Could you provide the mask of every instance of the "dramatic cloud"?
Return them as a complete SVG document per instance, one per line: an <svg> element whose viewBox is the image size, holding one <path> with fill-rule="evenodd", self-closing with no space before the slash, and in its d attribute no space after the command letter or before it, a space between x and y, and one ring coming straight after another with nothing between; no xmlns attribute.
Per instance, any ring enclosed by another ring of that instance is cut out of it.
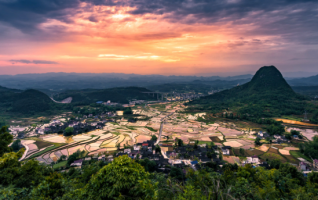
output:
<svg viewBox="0 0 318 200"><path fill-rule="evenodd" d="M17 58L24 58L16 63L24 64L58 64L48 60L53 59L64 65L63 70L67 71L75 68L79 71L143 73L197 73L218 72L236 69L248 71L253 71L260 66L273 64L287 71L295 71L300 64L303 69L310 71L317 68L318 62L315 56L307 55L318 51L318 0L160 0L0 0L0 67L6 65L7 60Z"/></svg>
<svg viewBox="0 0 318 200"><path fill-rule="evenodd" d="M44 60L10 60L10 62L15 63L30 64L58 64L57 62Z"/></svg>

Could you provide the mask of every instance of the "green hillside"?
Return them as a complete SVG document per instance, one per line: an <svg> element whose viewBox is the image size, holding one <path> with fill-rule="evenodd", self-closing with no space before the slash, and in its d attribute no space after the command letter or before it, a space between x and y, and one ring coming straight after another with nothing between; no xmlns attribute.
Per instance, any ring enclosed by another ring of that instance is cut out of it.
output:
<svg viewBox="0 0 318 200"><path fill-rule="evenodd" d="M12 102L12 107L11 111L14 112L28 113L29 112L43 112L48 110L51 108L51 104L53 104L53 101L45 94L39 91L35 90L27 90L23 92L16 95L15 99L16 100Z"/></svg>
<svg viewBox="0 0 318 200"><path fill-rule="evenodd" d="M305 97L295 93L285 80L276 67L272 66L266 66L259 69L251 81L243 85L211 95L205 97L190 103L190 110L204 110L213 112L228 111L232 111L239 115L244 115L256 117L271 117L283 115L298 114L302 114L306 106Z"/></svg>
<svg viewBox="0 0 318 200"><path fill-rule="evenodd" d="M124 103L128 103L130 99L131 101L132 99L145 100L153 100L157 97L156 96L154 97L142 92L149 92L151 91L145 88L135 87L117 87L119 88L101 89L96 89L76 90L72 90L61 93L58 95L54 96L55 100L62 100L66 98L71 97L73 98L72 103L80 103L89 104L94 103L98 101L106 101L110 100L113 102Z"/></svg>
<svg viewBox="0 0 318 200"><path fill-rule="evenodd" d="M0 87L0 94L2 98L0 98L0 108L6 112L18 113L23 114L34 114L38 112L43 112L51 109L54 104L54 102L45 94L39 91L30 89L30 90L23 91L12 89L11 89Z"/></svg>

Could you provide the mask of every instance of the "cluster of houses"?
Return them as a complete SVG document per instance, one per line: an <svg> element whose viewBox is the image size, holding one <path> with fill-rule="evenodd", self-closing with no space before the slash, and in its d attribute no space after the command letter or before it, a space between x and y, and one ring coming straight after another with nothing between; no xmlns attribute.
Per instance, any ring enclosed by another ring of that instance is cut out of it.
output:
<svg viewBox="0 0 318 200"><path fill-rule="evenodd" d="M109 106L116 106L120 105L124 107L132 107L136 105L137 104L141 104L145 102L145 100L134 100L129 102L129 104L121 104L113 102L112 102L109 100L105 102L103 101L97 101L96 104L101 104Z"/></svg>
<svg viewBox="0 0 318 200"><path fill-rule="evenodd" d="M170 144L161 144L160 149L162 151L158 151L155 147L154 141L149 140L142 143L138 143L133 146L133 148L128 148L120 150L114 155L100 155L96 154L92 157L87 157L83 159L80 159L71 164L71 167L81 168L84 161L89 161L93 160L106 161L111 162L116 157L126 155L133 159L147 159L156 163L156 170L159 172L169 173L171 169L171 166L176 167L182 169L187 165L196 170L200 168L205 166L208 162L212 162L220 166L224 165L226 163L219 158L220 154L226 155L230 155L231 146L225 146L221 147L217 146L207 147L206 145L202 145L195 147L192 145L186 145L179 147L174 147ZM313 171L318 171L318 160L314 159L312 164L306 161L300 162L298 168L305 176ZM242 161L241 167L247 164L251 164L255 167L262 167L269 168L269 166L266 162L262 162L256 155L252 156L246 157L246 160Z"/></svg>
<svg viewBox="0 0 318 200"><path fill-rule="evenodd" d="M23 138L24 135L27 128L28 127L20 127L19 125L17 126L10 126L9 129L11 134L15 137L19 138Z"/></svg>
<svg viewBox="0 0 318 200"><path fill-rule="evenodd" d="M92 131L98 129L102 129L105 125L106 122L107 124L107 120L91 123L87 123L75 120L71 120L67 122L63 122L63 123L57 120L49 124L48 126L38 128L34 131L38 134L58 133L62 133L67 127L73 127L74 129L74 134L79 134L85 132Z"/></svg>
<svg viewBox="0 0 318 200"><path fill-rule="evenodd" d="M155 146L155 141L149 140L142 143L138 143L133 146L133 148L128 148L120 150L114 155L107 155L109 156L95 154L94 156L79 160L75 162L71 166L77 167L81 167L83 162L92 160L107 161L113 161L114 157L126 155L133 159L148 159L156 163L156 168L158 172L164 172L169 173L171 166L183 169L185 165L189 165L194 169L200 168L205 166L208 162L212 162L220 166L224 165L226 163L220 158L220 154L226 155L230 155L231 146L218 147L217 145L210 147L205 145L195 146L190 144L182 146L178 146L173 148L172 144L160 144L160 152ZM262 163L257 156L250 156L242 163L243 167L246 164L252 164L256 166L261 166L268 167L266 163Z"/></svg>
<svg viewBox="0 0 318 200"><path fill-rule="evenodd" d="M286 138L286 137L282 135L273 135L272 143L278 143L278 144L282 143L286 143L291 142L287 139ZM271 137L268 133L260 131L259 133L258 131L257 137L261 139L271 138Z"/></svg>
<svg viewBox="0 0 318 200"><path fill-rule="evenodd" d="M85 119L90 118L95 118L95 119L108 117L112 117L116 116L116 112L109 111L104 113L103 113L99 115L87 114L89 115L83 115L84 120Z"/></svg>
<svg viewBox="0 0 318 200"><path fill-rule="evenodd" d="M307 176L307 174L312 172L313 171L318 171L318 159L314 159L313 162L314 163L311 163L305 160L301 161L298 166L298 169L303 172L304 175Z"/></svg>

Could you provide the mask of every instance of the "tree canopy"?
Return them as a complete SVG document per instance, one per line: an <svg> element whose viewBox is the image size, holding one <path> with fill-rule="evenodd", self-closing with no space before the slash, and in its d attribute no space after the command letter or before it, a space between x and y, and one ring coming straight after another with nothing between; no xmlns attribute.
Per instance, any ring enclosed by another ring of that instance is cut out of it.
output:
<svg viewBox="0 0 318 200"><path fill-rule="evenodd" d="M13 141L13 137L7 130L7 126L6 128L5 126L0 129L0 157L4 155L3 154L11 151L12 150L8 145Z"/></svg>

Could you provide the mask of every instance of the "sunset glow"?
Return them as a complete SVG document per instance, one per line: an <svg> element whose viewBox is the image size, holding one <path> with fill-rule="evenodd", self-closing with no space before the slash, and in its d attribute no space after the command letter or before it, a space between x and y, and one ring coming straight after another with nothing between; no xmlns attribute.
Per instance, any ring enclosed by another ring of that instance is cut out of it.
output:
<svg viewBox="0 0 318 200"><path fill-rule="evenodd" d="M24 1L0 0L0 10L6 11L0 15L0 74L38 73L47 72L90 72L94 73L107 72L144 74L209 75L217 74L226 75L249 73L264 65L274 65L280 68L282 72L295 72L300 65L303 71L312 72L318 72L317 59L318 50L317 39L317 29L315 25L317 21L317 3L309 1L297 1L281 3L274 1L267 1L261 5L247 0L216 1L186 0L175 3L171 1L159 0L154 2L142 0L138 1L123 0L115 1L85 1L71 0L66 2L52 3L51 7L44 3L35 3L27 7L19 8ZM11 16L17 13L21 13L9 20L7 16Z"/></svg>

